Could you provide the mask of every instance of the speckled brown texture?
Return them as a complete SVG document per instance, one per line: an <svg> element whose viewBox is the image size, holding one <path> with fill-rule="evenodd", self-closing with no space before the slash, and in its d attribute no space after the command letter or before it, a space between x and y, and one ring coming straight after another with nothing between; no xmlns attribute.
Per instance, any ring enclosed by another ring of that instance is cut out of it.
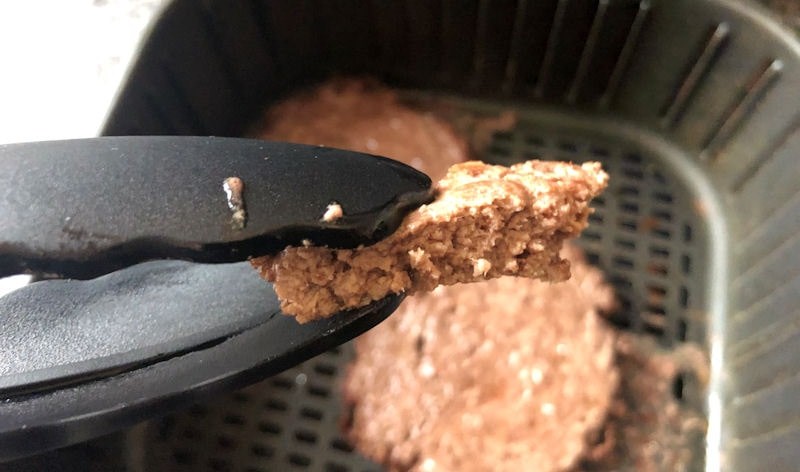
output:
<svg viewBox="0 0 800 472"><path fill-rule="evenodd" d="M371 80L359 78L341 78L328 81L312 89L294 95L268 109L263 120L250 135L264 139L284 141L332 147L380 155L404 162L427 174L435 181L443 177L450 166L468 159L467 143L455 134L451 126L431 113L410 108L401 102L394 91Z"/></svg>
<svg viewBox="0 0 800 472"><path fill-rule="evenodd" d="M613 294L598 270L587 265L576 250L568 247L565 255L573 261L572 279L558 285L507 276L475 284L444 287L407 299L389 319L356 340L356 358L344 382L344 393L353 410L347 433L359 451L393 471L557 471L570 469L587 449L587 435L601 427L618 382L613 353L615 334L597 313L612 308Z"/></svg>
<svg viewBox="0 0 800 472"><path fill-rule="evenodd" d="M343 310L363 306L390 294L403 292L410 294L432 290L440 285L450 285L510 275L559 282L569 278L569 263L558 255L563 243L576 236L586 227L590 201L607 186L608 177L598 163L573 164L562 162L530 161L509 167L488 165L477 160L452 166L444 178L436 184L436 199L409 214L393 234L372 246L351 250L335 250L322 247L290 247L275 255L251 260L264 278L273 283L284 313L295 315L300 323L328 316Z"/></svg>
<svg viewBox="0 0 800 472"><path fill-rule="evenodd" d="M609 410L609 418L576 471L620 471L667 472L691 470L702 450L707 423L701 412L677 400L673 392L673 387L678 374L695 379L698 386L704 389L708 375L708 359L698 345L684 344L673 350L659 348L651 338L624 333L617 338L615 348L621 379L620 387Z"/></svg>

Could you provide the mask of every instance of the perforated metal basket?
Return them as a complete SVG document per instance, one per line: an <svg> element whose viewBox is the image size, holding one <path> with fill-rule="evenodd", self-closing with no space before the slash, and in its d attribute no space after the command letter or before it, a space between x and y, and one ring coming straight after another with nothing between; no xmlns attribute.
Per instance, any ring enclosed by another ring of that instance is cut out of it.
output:
<svg viewBox="0 0 800 472"><path fill-rule="evenodd" d="M581 241L590 258L608 274L624 305L617 322L629 330L650 333L668 346L693 340L707 348L711 361L711 386L702 392L687 378L677 382L680 397L705 409L709 423L705 457L698 458L697 469L716 470L795 470L800 458L800 292L800 44L757 5L723 0L412 0L395 1L331 0L176 1L162 11L109 117L105 134L189 134L240 135L268 104L300 86L337 73L369 73L417 97L430 93L470 112L517 111L520 119L516 129L496 135L484 160L507 163L533 156L575 160L600 159L611 175L611 184ZM340 372L353 353L347 345L262 383L138 428L128 435L128 466L133 470L284 470L359 471L379 469L352 451L338 435Z"/></svg>

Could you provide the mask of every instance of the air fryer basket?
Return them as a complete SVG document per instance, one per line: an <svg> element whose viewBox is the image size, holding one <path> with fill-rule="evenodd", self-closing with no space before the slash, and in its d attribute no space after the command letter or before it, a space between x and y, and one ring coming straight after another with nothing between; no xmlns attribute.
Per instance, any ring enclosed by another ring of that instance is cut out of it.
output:
<svg viewBox="0 0 800 472"><path fill-rule="evenodd" d="M711 383L704 389L689 378L676 379L676 395L708 413L709 429L695 468L735 470L788 470L800 463L800 373L800 163L800 44L757 6L730 0L440 0L367 1L255 0L245 2L176 0L161 13L110 115L104 134L187 134L240 135L268 104L300 86L334 74L372 74L418 99L431 94L466 111L489 114L514 108L521 119L514 130L496 134L484 159L505 164L529 157L601 160L613 179L581 241L591 260L605 271L624 303L617 324L658 337L666 345L694 341L706 348L711 360ZM348 345L259 384L142 426L129 433L133 470L302 470L357 471L378 469L352 451L338 435L340 374L353 352Z"/></svg>

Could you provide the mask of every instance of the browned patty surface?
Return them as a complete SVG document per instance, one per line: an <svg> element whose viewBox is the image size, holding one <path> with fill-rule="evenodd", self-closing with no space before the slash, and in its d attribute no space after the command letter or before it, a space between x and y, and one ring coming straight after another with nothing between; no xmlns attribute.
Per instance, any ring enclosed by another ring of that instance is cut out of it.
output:
<svg viewBox="0 0 800 472"><path fill-rule="evenodd" d="M445 287L409 298L388 320L356 340L356 357L344 384L345 395L352 406L352 420L347 432L358 449L392 471L551 471L568 470L587 449L587 436L602 425L619 379L614 363L614 331L598 316L598 309L611 309L614 295L598 270L586 265L577 251L569 247L565 255L572 260L572 279L556 284L506 277L475 284Z"/></svg>
<svg viewBox="0 0 800 472"><path fill-rule="evenodd" d="M569 279L569 263L558 255L564 242L575 237L586 227L590 201L606 188L608 177L597 162L575 165L564 162L530 161L509 167L488 165L476 160L452 166L445 177L436 184L436 200L410 213L392 235L371 246L349 250L320 247L290 247L275 255L251 260L264 278L273 283L284 313L294 315L301 323L328 316L346 309L363 306L393 293L411 294L432 290L438 286L472 282L509 275L559 282Z"/></svg>

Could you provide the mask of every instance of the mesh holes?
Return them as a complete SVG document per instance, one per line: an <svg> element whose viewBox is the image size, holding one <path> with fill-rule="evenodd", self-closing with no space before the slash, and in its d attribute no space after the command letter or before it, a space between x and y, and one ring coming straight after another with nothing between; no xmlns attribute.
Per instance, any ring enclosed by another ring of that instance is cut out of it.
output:
<svg viewBox="0 0 800 472"><path fill-rule="evenodd" d="M599 159L611 176L609 189L592 203L595 211L589 218L590 224L578 241L585 251L589 262L602 268L617 291L622 309L613 320L619 326L655 335L665 344L686 341L688 328L685 315L690 299L689 284L682 280L694 277L692 255L696 237L693 222L679 221L675 215L686 215L690 205L681 195L687 193L676 187L665 171L645 154L599 143L583 142L579 139L526 133L523 129L512 132L497 133L485 159L490 162L508 164L510 156L521 156L525 158L554 158L580 162Z"/></svg>

